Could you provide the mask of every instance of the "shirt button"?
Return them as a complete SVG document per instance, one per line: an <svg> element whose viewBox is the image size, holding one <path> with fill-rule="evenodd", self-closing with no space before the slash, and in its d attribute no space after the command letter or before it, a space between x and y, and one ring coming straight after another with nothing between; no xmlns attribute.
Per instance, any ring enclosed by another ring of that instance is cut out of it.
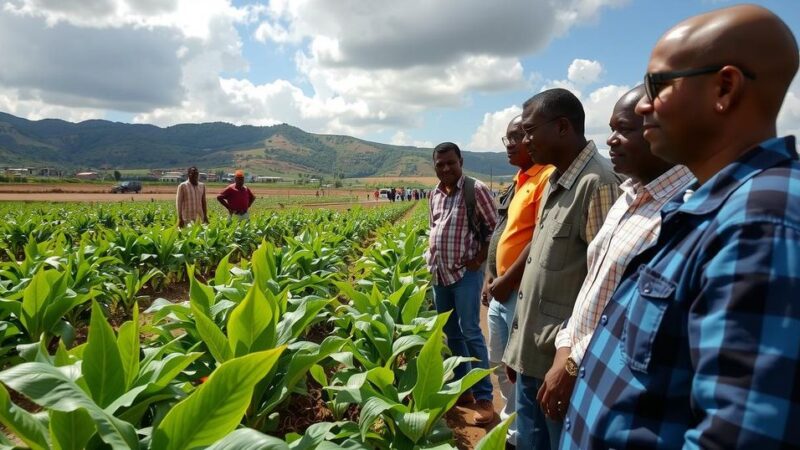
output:
<svg viewBox="0 0 800 450"><path fill-rule="evenodd" d="M570 418L568 416L565 420L564 425L564 427L566 430L570 430L571 424Z"/></svg>
<svg viewBox="0 0 800 450"><path fill-rule="evenodd" d="M530 264L532 262L532 258L529 256L527 259L527 264Z"/></svg>
<svg viewBox="0 0 800 450"><path fill-rule="evenodd" d="M513 323L512 327L514 330L518 329L518 322L515 320Z"/></svg>
<svg viewBox="0 0 800 450"><path fill-rule="evenodd" d="M648 284L645 284L643 292L646 294L650 294L652 291L651 284L647 283Z"/></svg>
<svg viewBox="0 0 800 450"><path fill-rule="evenodd" d="M606 325L608 321L608 317L606 315L602 315L600 321L601 325Z"/></svg>
<svg viewBox="0 0 800 450"><path fill-rule="evenodd" d="M582 378L586 377L585 376L585 368L583 367L581 367L579 371L579 376Z"/></svg>
<svg viewBox="0 0 800 450"><path fill-rule="evenodd" d="M523 298L523 294L521 291L518 295L518 299L522 299Z"/></svg>

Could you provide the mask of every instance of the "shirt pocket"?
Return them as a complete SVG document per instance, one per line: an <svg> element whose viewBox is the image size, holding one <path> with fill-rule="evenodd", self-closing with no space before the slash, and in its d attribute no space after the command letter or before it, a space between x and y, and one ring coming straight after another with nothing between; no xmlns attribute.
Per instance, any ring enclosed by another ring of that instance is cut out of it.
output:
<svg viewBox="0 0 800 450"><path fill-rule="evenodd" d="M550 271L558 271L562 270L565 264L566 254L572 227L571 223L562 223L553 221L552 227L543 229L549 235L545 237L546 240L541 249L539 260L541 267Z"/></svg>
<svg viewBox="0 0 800 450"><path fill-rule="evenodd" d="M640 266L635 296L632 302L626 310L625 321L622 332L622 355L625 362L632 370L646 373L652 356L654 342L658 334L662 320L668 307L674 300L676 285L657 272L645 266Z"/></svg>

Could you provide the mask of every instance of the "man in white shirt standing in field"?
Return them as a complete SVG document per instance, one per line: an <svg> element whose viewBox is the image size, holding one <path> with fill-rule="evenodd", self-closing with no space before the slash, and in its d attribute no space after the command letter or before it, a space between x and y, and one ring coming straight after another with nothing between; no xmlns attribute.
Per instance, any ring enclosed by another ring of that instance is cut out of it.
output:
<svg viewBox="0 0 800 450"><path fill-rule="evenodd" d="M199 181L199 172L195 165L187 170L187 180L180 184L178 187L176 199L176 207L178 215L178 223L179 227L183 227L193 222L201 221L208 224L206 196L205 185Z"/></svg>

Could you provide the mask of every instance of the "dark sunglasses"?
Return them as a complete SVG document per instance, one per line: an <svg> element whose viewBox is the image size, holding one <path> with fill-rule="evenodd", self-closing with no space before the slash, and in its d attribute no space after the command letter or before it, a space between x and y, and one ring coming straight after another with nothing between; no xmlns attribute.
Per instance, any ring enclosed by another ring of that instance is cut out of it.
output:
<svg viewBox="0 0 800 450"><path fill-rule="evenodd" d="M652 73L646 73L644 77L644 84L647 97L652 102L658 95L663 88L668 84L667 82L675 79L716 73L727 65L721 65L715 66L692 69ZM755 75L748 71L737 67L745 77L755 81Z"/></svg>

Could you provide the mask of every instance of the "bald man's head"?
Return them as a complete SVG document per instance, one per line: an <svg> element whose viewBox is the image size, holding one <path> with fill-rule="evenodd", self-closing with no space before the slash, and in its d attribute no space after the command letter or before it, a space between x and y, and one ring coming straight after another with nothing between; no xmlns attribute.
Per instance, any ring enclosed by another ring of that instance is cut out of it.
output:
<svg viewBox="0 0 800 450"><path fill-rule="evenodd" d="M668 161L688 166L699 179L707 178L751 148L776 134L776 120L788 88L798 68L798 48L794 36L783 21L767 9L752 5L739 5L688 18L672 28L659 39L650 57L646 82L648 94L637 105L636 112L644 117L645 138L650 142L653 153Z"/></svg>
<svg viewBox="0 0 800 450"><path fill-rule="evenodd" d="M753 5L738 5L695 16L680 23L663 35L654 49L651 62L667 63L676 68L687 69L728 65L735 66L744 72L752 75L755 79L748 87L759 102L763 112L776 118L786 93L798 69L798 46L793 34L786 24L772 12L762 7Z"/></svg>

